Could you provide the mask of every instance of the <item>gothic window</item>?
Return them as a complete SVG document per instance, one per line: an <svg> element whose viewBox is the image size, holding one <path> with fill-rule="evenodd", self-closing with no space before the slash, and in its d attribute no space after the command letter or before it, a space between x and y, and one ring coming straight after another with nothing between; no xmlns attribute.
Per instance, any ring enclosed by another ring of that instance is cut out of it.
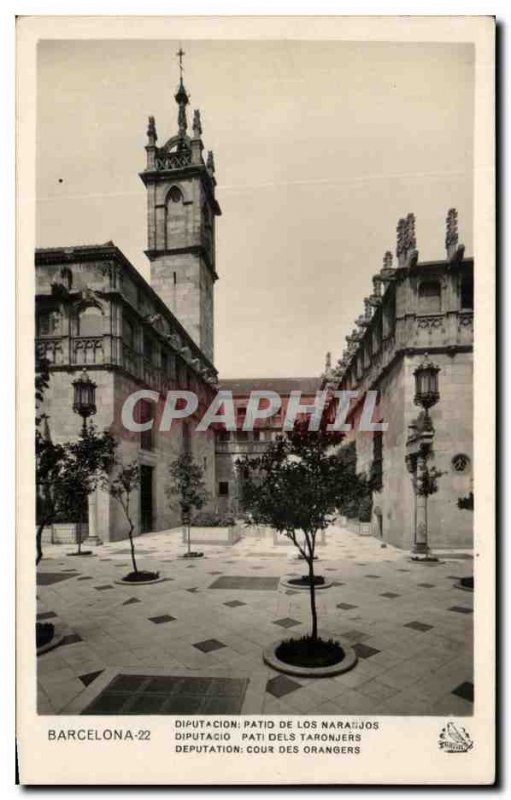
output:
<svg viewBox="0 0 511 800"><path fill-rule="evenodd" d="M372 333L372 353L378 353L380 349L382 336L382 317L379 311Z"/></svg>
<svg viewBox="0 0 511 800"><path fill-rule="evenodd" d="M473 276L471 275L469 276L465 276L462 278L460 295L461 299L461 309L466 310L473 310L474 304L474 295Z"/></svg>
<svg viewBox="0 0 511 800"><path fill-rule="evenodd" d="M100 309L96 306L88 306L79 312L78 319L78 336L85 337L101 336L104 332L103 325L103 315Z"/></svg>
<svg viewBox="0 0 511 800"><path fill-rule="evenodd" d="M225 430L221 430L218 434L218 440L221 442L226 442L230 440L230 431Z"/></svg>
<svg viewBox="0 0 511 800"><path fill-rule="evenodd" d="M143 343L143 351L144 359L151 363L153 362L154 354L155 349L153 341L150 335L146 332L144 332Z"/></svg>
<svg viewBox="0 0 511 800"><path fill-rule="evenodd" d="M387 337L393 334L395 326L395 316L396 310L395 299L395 295L391 287L389 291L389 295L385 303L383 310L382 331L382 336Z"/></svg>
<svg viewBox="0 0 511 800"><path fill-rule="evenodd" d="M441 310L441 287L439 281L423 281L419 288L419 313L439 313Z"/></svg>
<svg viewBox="0 0 511 800"><path fill-rule="evenodd" d="M181 359L177 359L177 380L178 388L183 389L188 389L188 377L186 365L184 363Z"/></svg>
<svg viewBox="0 0 511 800"><path fill-rule="evenodd" d="M168 197L169 200L174 203L177 203L182 201L182 194L180 190L177 186L172 186L169 192Z"/></svg>
<svg viewBox="0 0 511 800"><path fill-rule="evenodd" d="M138 402L138 422L143 423L148 422L153 420L155 407L151 400L143 399ZM140 444L141 448L148 451L152 451L154 448L154 422L153 425L149 430L141 431L140 434Z"/></svg>
<svg viewBox="0 0 511 800"><path fill-rule="evenodd" d="M372 488L377 491L381 490L383 486L383 431L375 431L373 434L373 456L371 474Z"/></svg>
<svg viewBox="0 0 511 800"><path fill-rule="evenodd" d="M175 377L175 358L174 354L169 352L165 347L161 347L161 352L160 361L162 372L165 378L173 380Z"/></svg>
<svg viewBox="0 0 511 800"><path fill-rule="evenodd" d="M253 433L253 440L256 441L260 441L260 431L258 430L254 430Z"/></svg>
<svg viewBox="0 0 511 800"><path fill-rule="evenodd" d="M123 343L132 349L135 349L135 331L133 323L125 317L123 317L122 327L122 331Z"/></svg>
<svg viewBox="0 0 511 800"><path fill-rule="evenodd" d="M218 485L218 492L219 496L228 496L229 494L229 483L226 481L220 481Z"/></svg>
<svg viewBox="0 0 511 800"><path fill-rule="evenodd" d="M61 315L58 310L52 309L54 310L41 310L37 316L37 337L48 336L57 336L61 334Z"/></svg>

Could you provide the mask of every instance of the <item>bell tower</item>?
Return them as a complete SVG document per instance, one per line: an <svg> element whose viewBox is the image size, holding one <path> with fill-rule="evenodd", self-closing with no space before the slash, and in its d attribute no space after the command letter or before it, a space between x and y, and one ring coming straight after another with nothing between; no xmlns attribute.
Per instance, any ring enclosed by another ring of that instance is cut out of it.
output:
<svg viewBox="0 0 511 800"><path fill-rule="evenodd" d="M140 176L147 190L148 247L145 252L151 264L151 285L211 362L214 356L214 284L218 277L215 268L215 217L222 213L215 196L216 179L213 154L210 150L204 160L200 112L196 109L193 114L192 135L188 135L187 107L190 101L183 82L182 58L184 54L181 48L178 53L180 70L180 81L174 97L178 107L178 131L159 148L154 117L149 117L147 132L147 166Z"/></svg>

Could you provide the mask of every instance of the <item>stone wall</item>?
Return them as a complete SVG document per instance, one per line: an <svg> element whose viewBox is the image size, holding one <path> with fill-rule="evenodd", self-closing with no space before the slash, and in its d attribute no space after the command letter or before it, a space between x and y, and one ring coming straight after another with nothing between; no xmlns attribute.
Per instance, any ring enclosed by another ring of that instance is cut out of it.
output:
<svg viewBox="0 0 511 800"><path fill-rule="evenodd" d="M435 429L433 465L445 473L438 479L438 492L428 499L428 519L429 541L431 548L471 548L473 544L473 512L458 509L457 500L471 491L473 450L472 431L472 353L459 352L452 355L439 353L434 355L434 361L441 369L439 376L440 401L430 412ZM403 549L411 549L413 542L414 518L414 499L410 475L407 471L405 461L408 426L418 415L420 410L413 402L415 382L413 372L423 358L422 354L397 359L392 369L383 376L376 387L381 392L378 416L388 423L388 429L383 435L383 486L381 491L373 493L373 511L372 530L374 535L381 535L383 540ZM373 459L373 433L357 432L349 436L356 436L357 456L357 470L369 474ZM468 455L469 463L464 472L458 472L452 463L456 455ZM381 511L381 527L375 510Z"/></svg>
<svg viewBox="0 0 511 800"><path fill-rule="evenodd" d="M140 385L124 374L108 370L89 370L89 376L97 385L96 395L98 411L93 420L98 430L109 428L118 440L117 457L125 464L133 461L153 467L153 531L164 530L180 525L180 513L177 503L171 508L165 492L170 480L168 471L170 463L178 457L183 448L183 426L175 423L169 431L156 431L153 436L153 450L141 449L141 434L125 430L121 422L122 405L130 393L140 389ZM60 371L51 373L50 384L42 410L49 415L49 425L53 441L64 442L78 437L81 426L81 418L72 411L73 397L72 381L78 373ZM119 503L102 490L96 492L95 512L89 507L89 513L95 513L97 534L102 541L118 541L126 538L128 531L127 520ZM196 462L204 469L206 485L211 498L210 505L214 505L215 489L215 452L213 432L195 434L191 423L190 434L191 451ZM140 535L140 494L137 490L132 497L133 520L135 524L135 535Z"/></svg>

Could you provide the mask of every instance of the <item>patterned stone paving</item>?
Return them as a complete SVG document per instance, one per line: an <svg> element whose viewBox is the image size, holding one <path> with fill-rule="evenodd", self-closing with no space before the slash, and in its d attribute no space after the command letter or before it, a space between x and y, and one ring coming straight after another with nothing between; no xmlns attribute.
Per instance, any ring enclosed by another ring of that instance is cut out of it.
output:
<svg viewBox="0 0 511 800"><path fill-rule="evenodd" d="M82 713L94 715L107 714L239 714L241 709L248 681L238 679L167 676L121 675L116 677Z"/></svg>
<svg viewBox="0 0 511 800"><path fill-rule="evenodd" d="M318 574L328 573L334 585L317 594L320 629L325 635L345 637L358 652L359 662L353 670L333 678L319 680L290 677L275 672L262 661L262 648L279 637L300 636L309 631L309 594L279 587L280 578L290 572L291 548L275 546L272 532L246 533L235 546L202 545L206 557L190 565L182 557L181 530L144 535L141 550L137 549L139 569L158 570L166 580L151 586L124 586L113 583L129 566L125 541L96 547L94 558L76 560L75 571L70 572L65 546L48 545L38 571L38 616L56 623L64 635L63 644L38 658L38 713L139 713L387 714L466 715L472 713L473 693L472 653L473 595L457 591L452 582L473 572L469 559L443 553L426 583L423 565L410 563L406 553L338 528L329 529L316 566ZM225 695L228 680L243 688ZM252 566L260 567L259 574L250 574Z"/></svg>

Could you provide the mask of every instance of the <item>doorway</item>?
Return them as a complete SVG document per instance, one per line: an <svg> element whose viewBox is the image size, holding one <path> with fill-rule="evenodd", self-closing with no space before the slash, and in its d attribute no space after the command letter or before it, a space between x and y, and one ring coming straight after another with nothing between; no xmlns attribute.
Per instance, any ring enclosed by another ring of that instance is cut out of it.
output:
<svg viewBox="0 0 511 800"><path fill-rule="evenodd" d="M151 531L153 527L153 467L145 465L141 465L140 470L140 532L143 533Z"/></svg>

